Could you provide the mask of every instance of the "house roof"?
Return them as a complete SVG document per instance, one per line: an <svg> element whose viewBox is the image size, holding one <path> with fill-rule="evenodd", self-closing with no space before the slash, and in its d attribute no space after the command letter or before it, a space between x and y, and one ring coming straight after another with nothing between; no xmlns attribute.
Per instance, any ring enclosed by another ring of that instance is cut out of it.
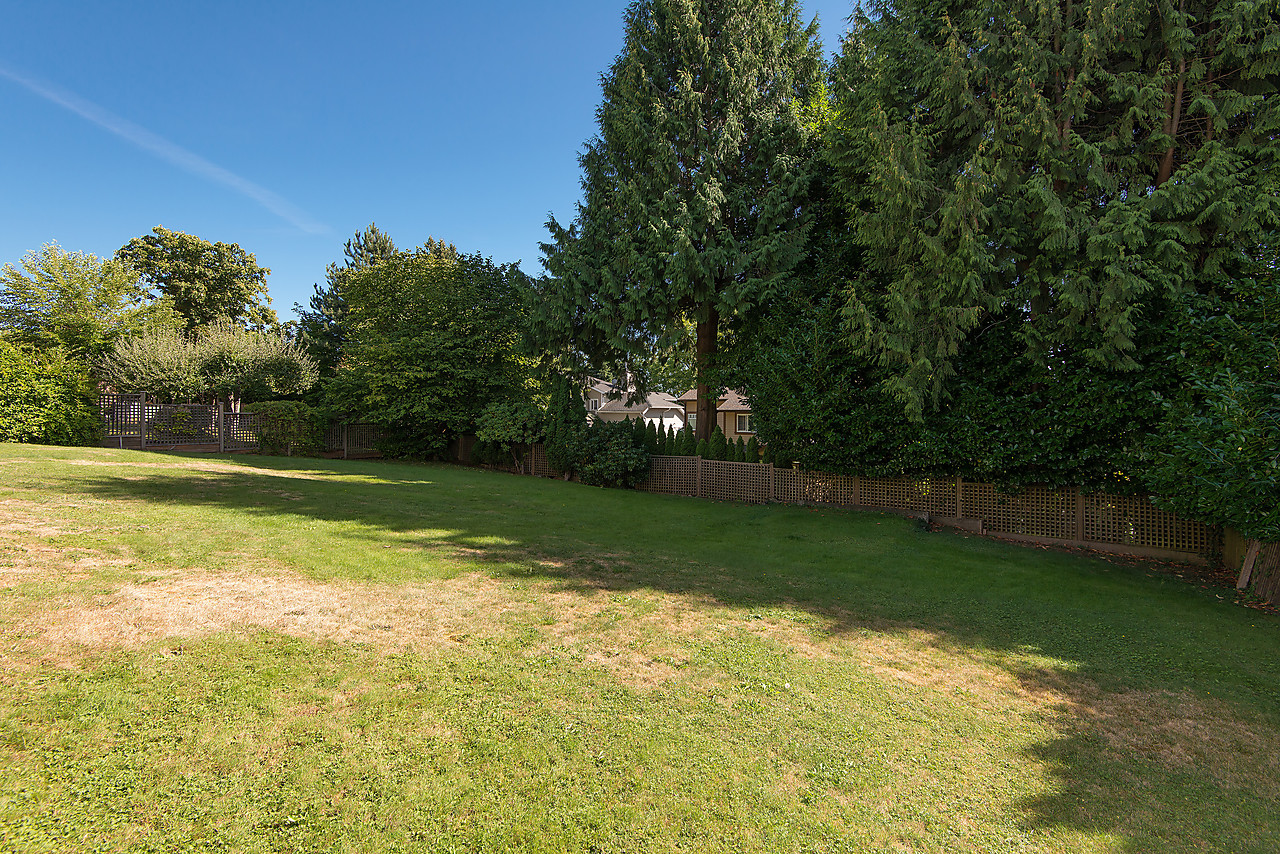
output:
<svg viewBox="0 0 1280 854"><path fill-rule="evenodd" d="M668 395L660 393L650 393L644 400L628 405L625 397L615 400L604 400L597 411L604 412L621 412L629 414L642 414L650 410L668 410L683 411L683 407L674 399Z"/></svg>
<svg viewBox="0 0 1280 854"><path fill-rule="evenodd" d="M727 390L719 399L717 405L717 411L726 412L751 412L751 406L749 402L745 400L740 392L733 390ZM680 402L697 402L697 389L692 389L679 397Z"/></svg>

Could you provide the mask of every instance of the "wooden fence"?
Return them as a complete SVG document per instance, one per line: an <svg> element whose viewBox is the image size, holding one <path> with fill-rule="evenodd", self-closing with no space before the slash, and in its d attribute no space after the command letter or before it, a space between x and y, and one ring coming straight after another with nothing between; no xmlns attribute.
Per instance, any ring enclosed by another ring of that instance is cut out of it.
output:
<svg viewBox="0 0 1280 854"><path fill-rule="evenodd" d="M1154 506L1147 497L1036 487L1007 492L993 485L948 478L879 478L829 474L763 464L729 462L678 456L654 456L649 476L637 489L655 493L751 503L813 504L879 510L927 518L945 525L1018 540L1201 563L1218 559L1223 542L1219 528L1184 520ZM542 445L534 445L526 456L522 473L543 476L554 476Z"/></svg>
<svg viewBox="0 0 1280 854"><path fill-rule="evenodd" d="M159 404L149 400L145 394L104 394L99 397L99 407L104 423L104 445L112 447L207 452L260 452L290 455L303 450L314 451L312 438L304 435L293 424L259 413L224 411L221 406ZM322 455L349 458L381 456L376 446L382 435L378 427L367 424L333 424L326 430L319 451Z"/></svg>

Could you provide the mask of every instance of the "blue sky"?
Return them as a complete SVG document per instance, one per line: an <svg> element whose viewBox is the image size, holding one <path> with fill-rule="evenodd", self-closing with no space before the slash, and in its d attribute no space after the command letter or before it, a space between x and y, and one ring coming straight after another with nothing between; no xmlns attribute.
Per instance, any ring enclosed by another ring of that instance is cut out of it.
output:
<svg viewBox="0 0 1280 854"><path fill-rule="evenodd" d="M214 4L0 0L0 189L0 263L17 262L24 253L54 239L65 248L106 255L158 224L213 240L239 243L273 271L267 283L281 318L292 317L292 303L306 301L328 262L340 259L343 241L373 220L405 249L434 236L536 273L548 212L569 221L579 194L578 152L593 132L600 77L621 47L624 0L440 3L219 2ZM826 52L834 51L852 5L848 0L802 0L806 16L819 15Z"/></svg>

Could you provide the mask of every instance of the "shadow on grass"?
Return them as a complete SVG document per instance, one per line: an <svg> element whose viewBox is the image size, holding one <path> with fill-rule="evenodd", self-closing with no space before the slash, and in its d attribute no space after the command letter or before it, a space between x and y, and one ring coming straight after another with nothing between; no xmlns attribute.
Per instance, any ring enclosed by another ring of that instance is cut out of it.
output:
<svg viewBox="0 0 1280 854"><path fill-rule="evenodd" d="M285 530L298 519L341 526L340 536L372 551L389 545L460 549L494 574L551 579L567 590L654 590L704 598L736 608L797 608L818 617L832 636L870 629L924 629L942 646L993 653L1034 693L1054 698L1045 710L1059 736L1032 749L1030 758L1048 768L1058 783L1052 793L1025 804L1028 824L1117 834L1121 850L1202 850L1205 842L1233 851L1280 851L1275 786L1255 778L1273 765L1259 763L1259 740L1274 747L1280 713L1280 620L1231 606L1215 594L1135 566L927 531L896 517L813 508L744 506L617 491L449 467L236 458L243 471L152 470L136 480L93 468L67 475L62 489L98 497L235 510ZM304 573L325 576L324 555L285 560ZM1225 715L1222 732L1203 732L1203 720Z"/></svg>

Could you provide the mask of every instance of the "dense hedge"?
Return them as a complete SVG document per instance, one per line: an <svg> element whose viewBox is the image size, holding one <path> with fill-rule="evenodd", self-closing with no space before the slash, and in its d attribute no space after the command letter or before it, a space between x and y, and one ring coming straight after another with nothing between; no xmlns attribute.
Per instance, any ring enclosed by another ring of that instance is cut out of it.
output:
<svg viewBox="0 0 1280 854"><path fill-rule="evenodd" d="M54 351L38 353L26 351L0 338L0 441L56 445L90 446L100 444L104 427L96 407L96 390L84 368Z"/></svg>
<svg viewBox="0 0 1280 854"><path fill-rule="evenodd" d="M244 405L243 411L266 415L266 421L259 433L262 452L275 454L312 455L322 453L325 448L325 434L329 421L328 415L299 401L266 401Z"/></svg>

